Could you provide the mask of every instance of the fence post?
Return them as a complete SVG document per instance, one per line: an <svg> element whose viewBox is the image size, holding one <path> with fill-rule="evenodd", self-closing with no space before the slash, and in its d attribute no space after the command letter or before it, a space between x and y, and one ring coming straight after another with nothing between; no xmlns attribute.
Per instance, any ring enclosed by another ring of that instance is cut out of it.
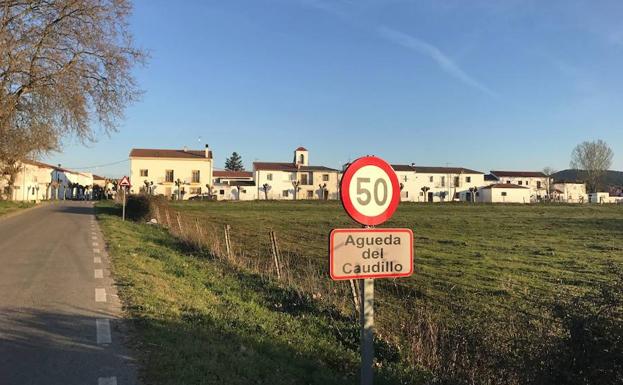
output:
<svg viewBox="0 0 623 385"><path fill-rule="evenodd" d="M167 207L165 210L166 226L169 230L171 226L170 221L169 211Z"/></svg>
<svg viewBox="0 0 623 385"><path fill-rule="evenodd" d="M276 237L275 232L271 230L269 233L270 238L271 242L271 251L273 255L276 270L277 276L277 277L280 281L281 277L280 256L277 240Z"/></svg>
<svg viewBox="0 0 623 385"><path fill-rule="evenodd" d="M230 232L231 226L227 224L227 225L224 226L225 239L226 253L228 259L232 261L232 253L230 239Z"/></svg>
<svg viewBox="0 0 623 385"><path fill-rule="evenodd" d="M355 283L355 281L351 279L349 282L351 290L353 303L355 309L357 314L359 314L360 310L360 296L358 292L358 287Z"/></svg>
<svg viewBox="0 0 623 385"><path fill-rule="evenodd" d="M159 225L162 225L160 214L159 206L157 205L155 205L155 213L156 219Z"/></svg>
<svg viewBox="0 0 623 385"><path fill-rule="evenodd" d="M183 231L180 218L180 214L178 213L176 213L176 216L179 229L180 235L183 236Z"/></svg>

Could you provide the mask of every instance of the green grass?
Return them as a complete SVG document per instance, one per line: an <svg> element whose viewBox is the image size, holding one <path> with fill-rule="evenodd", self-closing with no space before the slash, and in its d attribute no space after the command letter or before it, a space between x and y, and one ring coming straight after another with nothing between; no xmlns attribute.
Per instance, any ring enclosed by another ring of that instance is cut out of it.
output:
<svg viewBox="0 0 623 385"><path fill-rule="evenodd" d="M356 320L339 313L333 308L290 289L281 287L257 275L235 269L221 261L192 253L164 230L159 227L120 221L118 209L106 203L97 205L98 215L107 243L119 292L133 325L133 343L142 365L142 376L145 383L156 384L355 384L358 370L358 329ZM378 375L378 383L401 383L414 381L417 377L390 363Z"/></svg>
<svg viewBox="0 0 623 385"><path fill-rule="evenodd" d="M433 303L443 304L468 299L471 306L486 308L493 306L504 306L504 298L512 294L529 294L549 296L559 291L577 292L592 287L595 283L609 279L609 262L623 263L623 206L540 205L536 206L506 205L478 205L448 204L442 205L402 204L394 216L384 227L406 227L414 230L415 242L415 274L410 278L394 281L382 280L381 286L408 286ZM195 203L182 202L172 205L183 212L219 223L232 225L232 242L246 253L267 254L267 229L273 229L277 233L282 251L309 258L327 270L327 238L331 228L358 226L346 216L338 202L265 202Z"/></svg>
<svg viewBox="0 0 623 385"><path fill-rule="evenodd" d="M392 219L382 226L412 228L415 236L415 273L411 278L376 280L376 320L380 383L412 383L416 368L423 368L443 383L478 383L513 384L534 382L534 378L570 376L564 362L575 360L576 348L568 338L572 325L551 309L595 292L617 279L613 266L623 263L623 206L577 205L523 205L402 204ZM347 283L331 284L328 273L327 238L331 228L359 226L347 217L338 202L175 202L170 205L188 219L185 231L192 231L194 221L222 238L222 225L230 225L234 252L251 260L270 260L268 231L275 230L282 253L288 256L298 292L261 276L237 270L216 259L197 258L160 228L121 222L114 216L100 214L110 244L117 276L123 284L121 294L132 316L137 319L139 341L150 384L201 383L206 373L223 376L216 383L351 383L356 379L358 338L355 319L349 306ZM602 314L620 314L593 309L588 322ZM325 294L322 301L308 299L317 289ZM307 279L313 287L297 285L296 279ZM252 382L244 373L254 373Z"/></svg>
<svg viewBox="0 0 623 385"><path fill-rule="evenodd" d="M26 202L6 201L0 201L0 217L11 212L22 209L27 208L34 206L34 204L30 202Z"/></svg>

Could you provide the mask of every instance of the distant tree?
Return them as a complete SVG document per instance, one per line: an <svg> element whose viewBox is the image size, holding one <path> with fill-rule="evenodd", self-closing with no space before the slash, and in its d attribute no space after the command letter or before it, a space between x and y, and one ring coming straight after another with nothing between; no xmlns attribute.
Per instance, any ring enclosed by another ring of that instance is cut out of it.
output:
<svg viewBox="0 0 623 385"><path fill-rule="evenodd" d="M271 186L267 183L266 183L262 185L262 189L264 193L265 197L265 200L268 200L268 191L270 190Z"/></svg>
<svg viewBox="0 0 623 385"><path fill-rule="evenodd" d="M236 152L233 152L231 156L226 160L225 165L225 169L229 171L244 171L244 167L243 165L241 156Z"/></svg>
<svg viewBox="0 0 623 385"><path fill-rule="evenodd" d="M549 198L551 199L551 195L553 191L552 179L552 175L556 173L558 171L553 168L548 166L543 168L542 172L547 176L546 183L545 187Z"/></svg>
<svg viewBox="0 0 623 385"><path fill-rule="evenodd" d="M571 168L583 171L589 192L597 192L601 180L606 171L611 167L614 153L607 143L602 140L592 141L593 142L586 141L576 146L572 152L570 164Z"/></svg>

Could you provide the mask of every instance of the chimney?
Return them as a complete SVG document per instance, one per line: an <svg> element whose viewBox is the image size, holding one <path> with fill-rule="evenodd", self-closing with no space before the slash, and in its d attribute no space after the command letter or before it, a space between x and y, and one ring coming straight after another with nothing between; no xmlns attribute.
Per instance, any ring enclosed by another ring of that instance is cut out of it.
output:
<svg viewBox="0 0 623 385"><path fill-rule="evenodd" d="M207 144L205 144L205 158L210 158L210 154L209 145Z"/></svg>
<svg viewBox="0 0 623 385"><path fill-rule="evenodd" d="M186 152L187 152L188 148L187 150L187 146L184 146L183 151Z"/></svg>

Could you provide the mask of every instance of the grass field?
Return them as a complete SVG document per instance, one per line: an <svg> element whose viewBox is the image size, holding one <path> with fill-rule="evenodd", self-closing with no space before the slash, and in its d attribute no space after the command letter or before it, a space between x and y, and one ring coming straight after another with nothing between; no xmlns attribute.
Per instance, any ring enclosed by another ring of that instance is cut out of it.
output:
<svg viewBox="0 0 623 385"><path fill-rule="evenodd" d="M609 383L620 379L623 356L621 339L623 307L611 290L619 290L621 275L617 268L623 261L623 207L619 206L402 204L386 227L408 227L415 231L415 274L409 278L377 281L377 353L379 374L386 383L412 383L418 372L427 373L439 383L457 384L584 383ZM282 338L286 341L300 339L307 352L326 352L316 364L273 360L275 367L289 367L291 378L299 378L302 383L348 383L354 381L357 349L356 318L349 307L347 283L330 284L328 274L327 239L330 228L355 226L336 202L175 202L170 206L182 216L186 234L195 227L209 230L218 239L223 225L230 225L234 253L249 260L270 260L268 231L274 230L295 280L277 284L264 270L270 269L270 263L248 270L232 267L218 259L198 259L179 252L181 244L161 230L143 225L119 225L115 217L102 215L119 274L129 287L121 292L132 306L139 306L135 316L160 319L194 328L195 317L221 319L215 338L248 338L247 332L254 329L253 338L264 341ZM286 311L290 328L263 330L261 324L282 324L282 309L295 309L300 302L314 305L304 314ZM257 310L258 304L266 304L266 298L272 298L274 308L264 307L255 325L239 318ZM305 367L327 368L321 381L313 371L301 371L299 363ZM130 238L131 248L115 246L116 237ZM186 350L172 340L156 346ZM233 294L236 300L223 306L223 293ZM194 358L210 352L199 350L189 353ZM268 375L265 382L283 383ZM230 383L244 383L240 376ZM191 317L185 314L187 308L193 309ZM157 339L147 333L148 342Z"/></svg>
<svg viewBox="0 0 623 385"><path fill-rule="evenodd" d="M2 216L11 212L21 209L31 207L35 204L29 202L25 202L5 201L0 201L0 216Z"/></svg>

